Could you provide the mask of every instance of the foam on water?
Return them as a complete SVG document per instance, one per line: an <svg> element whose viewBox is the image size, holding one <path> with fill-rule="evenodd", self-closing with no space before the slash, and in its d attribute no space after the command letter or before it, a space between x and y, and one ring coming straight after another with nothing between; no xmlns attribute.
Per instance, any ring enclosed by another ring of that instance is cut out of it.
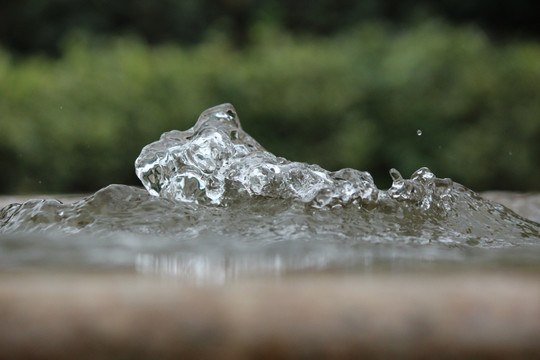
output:
<svg viewBox="0 0 540 360"><path fill-rule="evenodd" d="M0 263L2 267L67 265L72 266L133 267L142 272L164 272L198 277L225 278L243 273L274 272L336 268L364 268L383 263L395 265L399 263L415 264L446 261L470 262L493 257L494 249L506 249L504 253L496 250L497 259L511 254L539 265L540 224L522 218L503 206L483 199L471 190L448 179L438 179L428 168L421 168L406 180L394 168L390 172L394 183L387 191L376 188L370 173L352 169L330 172L316 165L289 161L268 152L242 129L233 105L223 104L203 112L194 127L185 131L173 131L163 134L159 140L144 147L135 163L136 173L147 190L123 185L110 185L76 204L66 205L54 200L32 200L22 204L13 204L0 210Z"/></svg>

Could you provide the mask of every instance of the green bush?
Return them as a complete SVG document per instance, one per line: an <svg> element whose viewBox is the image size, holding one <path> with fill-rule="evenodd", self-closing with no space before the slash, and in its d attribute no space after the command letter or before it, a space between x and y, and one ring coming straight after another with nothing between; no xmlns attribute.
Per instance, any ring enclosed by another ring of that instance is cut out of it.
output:
<svg viewBox="0 0 540 360"><path fill-rule="evenodd" d="M435 21L398 31L375 24L364 25L341 35L329 38L291 36L270 27L256 26L250 35L253 45L241 51L235 49L217 33L199 46L187 48L168 46L149 47L133 38L100 39L74 34L66 40L62 57L56 60L38 57L17 61L5 52L0 52L0 191L5 193L94 191L110 183L139 183L134 176L133 162L144 145L157 139L163 131L191 127L201 111L216 104L230 102L236 106L245 129L270 151L293 160L313 162L330 169L350 167L371 171L381 188L389 184L388 170L393 166L407 175L421 166L428 166L440 177L450 177L476 190L491 189L540 190L540 46L532 41L494 45L477 29L451 27Z"/></svg>

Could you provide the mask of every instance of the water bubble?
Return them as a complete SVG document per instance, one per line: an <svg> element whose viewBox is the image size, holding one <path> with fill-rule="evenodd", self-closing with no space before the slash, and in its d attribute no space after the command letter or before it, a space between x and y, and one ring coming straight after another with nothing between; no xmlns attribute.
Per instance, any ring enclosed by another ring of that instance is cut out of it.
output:
<svg viewBox="0 0 540 360"><path fill-rule="evenodd" d="M418 129L420 130L417 130L417 135L420 136L422 135L422 130Z"/></svg>

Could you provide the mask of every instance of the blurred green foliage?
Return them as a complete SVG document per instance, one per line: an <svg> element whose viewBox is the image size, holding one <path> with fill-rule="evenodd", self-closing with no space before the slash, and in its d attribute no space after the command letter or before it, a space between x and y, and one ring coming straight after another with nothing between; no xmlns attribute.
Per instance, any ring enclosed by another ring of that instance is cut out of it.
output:
<svg viewBox="0 0 540 360"><path fill-rule="evenodd" d="M74 30L83 30L93 34L134 35L151 44L170 42L181 44L198 44L208 32L218 28L228 36L237 47L249 46L248 30L258 23L265 22L275 24L289 32L301 34L331 35L364 21L382 21L405 26L412 20L430 17L442 18L452 23L477 25L496 38L526 37L540 39L540 28L538 18L540 11L540 2L536 0L471 0L465 1L441 0L230 0L41 0L1 0L0 5L0 44L11 51L23 54L42 53L58 55L60 39Z"/></svg>
<svg viewBox="0 0 540 360"><path fill-rule="evenodd" d="M381 188L389 184L388 170L394 166L406 176L421 166L428 166L440 177L450 177L476 190L493 189L540 190L540 45L526 41L494 45L480 30L430 21L400 31L375 23L365 24L345 33L327 38L291 35L269 26L255 26L249 34L250 46L239 50L217 31L201 44L187 48L170 45L150 47L138 39L124 37L109 39L75 33L64 41L62 56L55 60L35 55L16 62L7 51L0 52L0 189L3 193L26 192L69 192L92 191L111 183L136 183L133 162L143 146L157 139L163 131L190 128L204 109L225 102L232 102L238 110L244 129L270 151L293 160L317 163L329 169L349 167L370 171Z"/></svg>

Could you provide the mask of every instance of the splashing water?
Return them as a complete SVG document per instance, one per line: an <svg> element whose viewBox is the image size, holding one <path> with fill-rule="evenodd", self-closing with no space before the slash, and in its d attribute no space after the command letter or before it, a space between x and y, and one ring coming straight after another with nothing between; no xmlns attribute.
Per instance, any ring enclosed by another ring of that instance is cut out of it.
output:
<svg viewBox="0 0 540 360"><path fill-rule="evenodd" d="M378 192L369 173L351 169L344 169L335 173L331 173L316 165L288 161L265 151L263 147L241 129L240 122L232 105L225 104L207 110L202 113L194 127L185 132L173 131L163 134L160 140L145 147L135 162L137 175L151 194L171 199L202 204L225 205L231 201L253 197L293 199L319 207L334 205L346 205L350 203L370 205L377 201Z"/></svg>
<svg viewBox="0 0 540 360"><path fill-rule="evenodd" d="M471 190L448 179L437 178L428 168L420 168L407 180L395 169L389 170L394 184L386 191L377 189L369 173L352 169L330 172L316 165L289 161L268 152L242 129L234 107L228 103L204 111L190 130L165 132L158 141L144 147L135 164L137 174L147 191L124 185L110 185L90 197L75 204L67 205L54 200L32 200L22 204L11 204L0 211L0 262L4 267L58 265L80 266L135 267L140 272L164 272L201 278L224 279L246 273L342 268L362 269L383 264L410 266L427 263L448 262L471 263L517 256L521 261L539 264L540 225L522 218L503 206L483 199Z"/></svg>

